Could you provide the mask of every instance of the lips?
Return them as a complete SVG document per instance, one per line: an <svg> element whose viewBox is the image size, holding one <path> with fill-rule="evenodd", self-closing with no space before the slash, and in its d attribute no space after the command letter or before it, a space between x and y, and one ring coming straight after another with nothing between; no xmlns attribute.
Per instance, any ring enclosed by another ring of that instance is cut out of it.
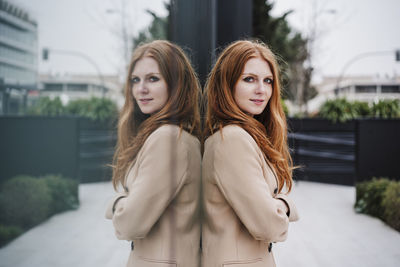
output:
<svg viewBox="0 0 400 267"><path fill-rule="evenodd" d="M251 100L254 104L258 105L262 105L264 101L263 99L250 99L250 102Z"/></svg>
<svg viewBox="0 0 400 267"><path fill-rule="evenodd" d="M153 100L153 98L143 98L138 100L140 101L139 102L142 104L146 104Z"/></svg>

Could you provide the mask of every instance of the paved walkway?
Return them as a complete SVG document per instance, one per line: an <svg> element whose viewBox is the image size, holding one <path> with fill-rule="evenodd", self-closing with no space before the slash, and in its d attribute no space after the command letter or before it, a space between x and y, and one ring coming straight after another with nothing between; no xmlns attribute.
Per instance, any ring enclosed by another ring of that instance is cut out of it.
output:
<svg viewBox="0 0 400 267"><path fill-rule="evenodd" d="M278 267L396 267L400 266L400 234L387 226L379 220L365 215L355 214L352 208L355 197L355 189L351 187L305 182L298 182L291 197L296 201L302 220L291 225L288 240L283 243L275 244L273 248ZM114 236L111 222L104 219L104 211L107 201L113 194L111 183L98 183L80 185L80 193L81 207L76 211L66 212L55 216L21 236L4 248L0 249L0 267L113 267L124 266L128 256L130 246L129 242L117 240Z"/></svg>

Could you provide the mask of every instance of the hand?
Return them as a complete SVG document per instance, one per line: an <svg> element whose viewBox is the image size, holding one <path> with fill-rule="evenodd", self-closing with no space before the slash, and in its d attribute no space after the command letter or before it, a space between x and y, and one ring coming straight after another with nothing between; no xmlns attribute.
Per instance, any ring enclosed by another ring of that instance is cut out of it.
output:
<svg viewBox="0 0 400 267"><path fill-rule="evenodd" d="M280 199L276 199L278 202L278 209L279 209L283 210L285 214L287 214L289 210L287 203L284 200Z"/></svg>

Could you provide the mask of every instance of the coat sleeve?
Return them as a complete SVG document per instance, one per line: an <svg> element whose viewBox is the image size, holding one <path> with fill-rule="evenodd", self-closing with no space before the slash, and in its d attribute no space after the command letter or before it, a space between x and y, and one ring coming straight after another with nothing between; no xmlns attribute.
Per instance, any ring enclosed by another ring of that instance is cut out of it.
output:
<svg viewBox="0 0 400 267"><path fill-rule="evenodd" d="M299 219L299 217L297 209L292 199L286 194L283 194L281 193L277 195L276 194L275 198L283 200L285 202L289 209L288 211L289 221L291 222L300 220Z"/></svg>
<svg viewBox="0 0 400 267"><path fill-rule="evenodd" d="M128 185L129 192L125 198L123 195L115 198L120 200L115 204L115 211L112 216L113 223L116 233L118 239L132 240L144 238L163 213L169 204L178 193L184 184L188 163L188 158L187 148L184 143L179 137L179 130L166 128L157 130L154 134L150 135L143 146L143 152L139 160L138 173L132 184Z"/></svg>
<svg viewBox="0 0 400 267"><path fill-rule="evenodd" d="M231 129L224 134L223 140L216 144L214 165L216 181L218 186L225 198L249 232L256 240L262 240L268 242L284 241L287 235L289 219L282 207L280 200L274 198L263 175L262 164L262 160L257 151L257 146L251 136L242 129L233 131Z"/></svg>

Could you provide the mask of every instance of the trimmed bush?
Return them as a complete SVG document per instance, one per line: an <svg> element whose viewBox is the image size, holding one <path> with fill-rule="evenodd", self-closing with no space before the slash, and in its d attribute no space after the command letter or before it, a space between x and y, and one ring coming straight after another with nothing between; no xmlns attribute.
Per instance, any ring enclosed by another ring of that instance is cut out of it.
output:
<svg viewBox="0 0 400 267"><path fill-rule="evenodd" d="M93 97L89 99L83 99L75 100L70 102L65 106L63 106L59 96L52 100L48 97L44 97L39 99L39 100L36 104L29 108L27 114L32 115L54 116L67 115L74 115L83 117L91 119L95 121L99 121L103 122L107 121L111 121L117 118L118 114L118 109L116 104L112 101L110 99Z"/></svg>
<svg viewBox="0 0 400 267"><path fill-rule="evenodd" d="M47 219L52 215L66 210L75 209L79 206L78 189L78 182L70 179L63 178L59 175L49 175L39 178L21 175L6 181L1 185L0 194L0 246L5 244L28 229Z"/></svg>
<svg viewBox="0 0 400 267"><path fill-rule="evenodd" d="M82 99L69 102L66 107L67 113L72 115L76 115L92 119L98 121L107 121L112 120L117 118L118 114L118 110L116 104L112 101L108 99L104 98L99 98L93 97L89 99Z"/></svg>
<svg viewBox="0 0 400 267"><path fill-rule="evenodd" d="M356 194L356 199L355 208L357 212L365 213L383 219L383 215L384 209L383 211L382 204L383 194L390 182L387 178L383 178L379 179L374 178L370 181L364 182L357 185Z"/></svg>
<svg viewBox="0 0 400 267"><path fill-rule="evenodd" d="M386 178L373 178L372 180L356 184L356 202L354 206L357 212L368 214L379 218L395 229L400 231L400 181L391 181Z"/></svg>
<svg viewBox="0 0 400 267"><path fill-rule="evenodd" d="M377 103L374 103L372 107L372 114L374 117L381 118L399 118L400 116L400 100L396 99L394 100L381 100Z"/></svg>
<svg viewBox="0 0 400 267"><path fill-rule="evenodd" d="M41 97L35 105L29 108L27 112L30 115L36 115L53 116L57 116L64 115L66 112L65 108L62 103L59 97L54 98L53 100L48 97Z"/></svg>
<svg viewBox="0 0 400 267"><path fill-rule="evenodd" d="M321 106L319 114L320 117L328 119L334 122L334 123L339 122L344 122L348 120L350 120L356 117L356 113L350 102L349 102L344 98L339 98L332 100L328 100Z"/></svg>
<svg viewBox="0 0 400 267"><path fill-rule="evenodd" d="M375 103L371 106L366 102L358 101L350 102L343 98L336 98L338 99L328 100L320 107L319 116L330 120L334 122L344 122L352 119L364 117L387 118L400 118L400 100L397 99L393 100L381 100L377 103Z"/></svg>
<svg viewBox="0 0 400 267"><path fill-rule="evenodd" d="M46 175L40 179L43 179L49 188L52 200L50 205L50 209L49 213L50 215L58 213L64 211L79 208L78 187L78 182L70 179L63 178L59 175Z"/></svg>
<svg viewBox="0 0 400 267"><path fill-rule="evenodd" d="M383 216L385 221L392 227L397 230L400 231L400 182L391 182L387 188L383 195L382 205L384 208L384 212Z"/></svg>
<svg viewBox="0 0 400 267"><path fill-rule="evenodd" d="M45 220L48 216L50 210L51 196L50 191L44 180L28 176L17 176L5 182L1 188L0 201L0 222L9 225L16 226L27 229Z"/></svg>
<svg viewBox="0 0 400 267"><path fill-rule="evenodd" d="M352 107L353 110L356 117L367 117L372 115L372 111L368 103L366 102L359 101L355 101L351 103Z"/></svg>
<svg viewBox="0 0 400 267"><path fill-rule="evenodd" d="M19 227L11 226L7 226L0 224L0 247L4 246L6 244L11 240L23 233L23 230Z"/></svg>

